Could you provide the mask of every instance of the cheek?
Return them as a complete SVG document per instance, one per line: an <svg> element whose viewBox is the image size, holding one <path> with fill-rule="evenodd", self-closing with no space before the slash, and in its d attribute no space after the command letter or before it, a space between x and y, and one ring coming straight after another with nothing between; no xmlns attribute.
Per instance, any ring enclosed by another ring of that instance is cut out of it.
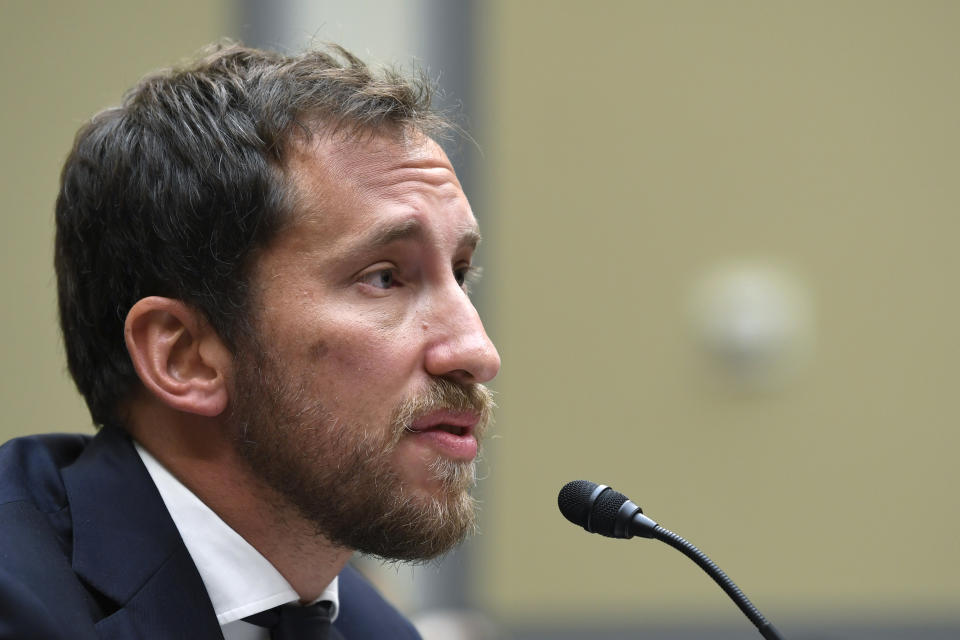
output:
<svg viewBox="0 0 960 640"><path fill-rule="evenodd" d="M411 374L415 366L416 347L396 332L358 322L345 326L341 324L324 332L323 337L314 337L306 351L307 367L319 373L337 377L341 380L363 385L356 392L363 393L363 387L375 382L381 386L391 378L404 379Z"/></svg>
<svg viewBox="0 0 960 640"><path fill-rule="evenodd" d="M342 390L345 384L355 385L343 393L364 394L364 389L375 384L381 393L389 393L394 381L399 384L409 380L416 368L418 345L416 338L422 335L422 330L415 331L416 320L407 314L393 313L392 309L358 309L355 305L335 304L328 295L325 299L301 297L298 304L290 305L273 319L271 336L278 356L286 367L300 369L301 375L317 378L320 385Z"/></svg>

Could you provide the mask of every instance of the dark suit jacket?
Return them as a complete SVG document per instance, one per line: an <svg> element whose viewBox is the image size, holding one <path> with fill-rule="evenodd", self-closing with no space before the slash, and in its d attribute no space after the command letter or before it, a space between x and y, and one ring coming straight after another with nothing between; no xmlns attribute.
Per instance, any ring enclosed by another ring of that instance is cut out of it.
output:
<svg viewBox="0 0 960 640"><path fill-rule="evenodd" d="M184 639L223 638L204 585L157 490L125 432L105 427L94 437L78 435L46 435L15 439L0 447L0 638L93 640L109 638ZM420 639L413 627L353 570L347 567L340 575L341 610L335 626L346 640L389 639Z"/></svg>

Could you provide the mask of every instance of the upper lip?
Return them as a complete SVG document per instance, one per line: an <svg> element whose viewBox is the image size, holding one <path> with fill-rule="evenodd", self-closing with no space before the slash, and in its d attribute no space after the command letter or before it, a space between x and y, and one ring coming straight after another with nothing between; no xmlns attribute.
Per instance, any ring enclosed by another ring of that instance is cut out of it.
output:
<svg viewBox="0 0 960 640"><path fill-rule="evenodd" d="M468 434L479 421L480 417L476 412L469 411L437 410L428 413L414 420L408 428L412 431L423 431L443 425L461 428L464 434Z"/></svg>

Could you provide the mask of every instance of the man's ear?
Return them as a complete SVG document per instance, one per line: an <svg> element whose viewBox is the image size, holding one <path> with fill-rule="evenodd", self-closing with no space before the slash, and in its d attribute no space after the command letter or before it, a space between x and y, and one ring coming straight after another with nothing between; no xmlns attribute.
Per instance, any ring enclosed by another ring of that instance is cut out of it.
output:
<svg viewBox="0 0 960 640"><path fill-rule="evenodd" d="M180 411L211 417L223 412L228 402L227 374L232 364L232 355L202 314L176 299L152 296L137 301L127 314L125 325L125 339L127 348L136 371L145 388L167 405Z"/></svg>

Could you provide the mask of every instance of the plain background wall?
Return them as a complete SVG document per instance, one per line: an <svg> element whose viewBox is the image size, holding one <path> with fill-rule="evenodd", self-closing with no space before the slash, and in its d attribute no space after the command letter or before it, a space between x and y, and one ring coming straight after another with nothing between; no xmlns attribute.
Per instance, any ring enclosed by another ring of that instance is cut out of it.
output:
<svg viewBox="0 0 960 640"><path fill-rule="evenodd" d="M484 157L485 312L505 365L497 383L499 417L484 465L484 501L473 592L477 603L508 623L590 624L596 619L739 625L740 615L713 584L677 552L655 543L606 541L571 527L556 513L555 494L564 482L581 477L607 483L629 494L653 516L705 549L778 624L783 619L914 621L925 615L953 621L960 591L955 459L960 306L956 292L960 150L960 5L952 2L495 2L484 3L481 73L484 126L476 132ZM3 91L0 210L3 357L0 366L1 437L48 430L88 430L89 419L65 371L55 320L55 290L51 264L52 210L60 164L79 125L149 70L174 63L205 43L236 30L228 3L145 5L0 2ZM812 295L816 341L810 360L790 381L769 392L735 392L698 345L686 314L691 290L713 268L739 258L784 265Z"/></svg>
<svg viewBox="0 0 960 640"><path fill-rule="evenodd" d="M200 3L177 0L160 4L116 1L89 3L6 0L0 2L0 75L3 79L0 164L0 264L4 275L0 280L2 347L0 370L0 405L3 409L0 433L4 440L15 435L47 431L92 431L89 415L68 374L57 324L55 281L52 268L53 212L61 167L79 127L97 111L120 102L123 92L148 71L177 63L206 44L226 35L230 24L227 2Z"/></svg>
<svg viewBox="0 0 960 640"><path fill-rule="evenodd" d="M802 618L815 625L831 618L870 621L956 619L960 584L957 415L960 239L960 4L953 2L570 2L500 2L491 7L486 26L487 163L496 227L488 273L494 300L492 330L503 357L498 399L498 439L491 443L483 547L490 564L477 592L494 610L514 619L552 618L557 625L628 619L736 624L740 614L694 564L662 544L605 540L566 524L556 510L556 492L564 482L581 477L614 486L712 556L774 621ZM816 343L806 368L772 392L734 392L699 347L686 315L689 296L702 276L728 260L757 259L784 266L812 296Z"/></svg>

